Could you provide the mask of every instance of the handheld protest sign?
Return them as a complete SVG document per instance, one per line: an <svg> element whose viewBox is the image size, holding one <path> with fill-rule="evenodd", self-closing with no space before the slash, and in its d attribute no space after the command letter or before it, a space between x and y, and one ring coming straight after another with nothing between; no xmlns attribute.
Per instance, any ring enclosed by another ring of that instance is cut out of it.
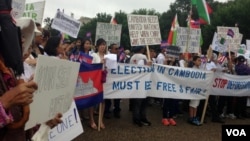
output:
<svg viewBox="0 0 250 141"><path fill-rule="evenodd" d="M79 32L81 26L81 22L67 15L66 15L62 12L58 11L56 14L51 26L54 29L59 30L59 31L64 33L67 34L72 37L77 38L77 36Z"/></svg>
<svg viewBox="0 0 250 141"><path fill-rule="evenodd" d="M159 25L158 16L146 15L135 15L129 14L131 15L127 15L130 40L131 46L138 46L155 45L159 45L161 42L160 26Z"/></svg>
<svg viewBox="0 0 250 141"><path fill-rule="evenodd" d="M26 3L25 6L25 10L22 16L24 17L28 17L33 19L36 22L41 23L43 22L43 18L45 6L46 1L45 0L43 1L39 1L30 3Z"/></svg>
<svg viewBox="0 0 250 141"><path fill-rule="evenodd" d="M236 51L239 47L241 43L243 36L240 32L239 34L239 28L237 27L227 27L217 26L217 37L218 35L217 39L225 38L223 39L227 40L225 42L229 45L226 45L230 47L230 49L228 50L232 51Z"/></svg>
<svg viewBox="0 0 250 141"><path fill-rule="evenodd" d="M14 19L18 19L18 18L22 17L23 13L25 10L25 0L19 1L21 0L12 0L12 7L11 14Z"/></svg>
<svg viewBox="0 0 250 141"><path fill-rule="evenodd" d="M177 27L176 40L176 46L179 46L181 48L181 52L183 53L187 52L192 53L198 53L199 51L200 45L201 29L197 29L191 28L193 29L186 27Z"/></svg>
<svg viewBox="0 0 250 141"><path fill-rule="evenodd" d="M97 22L96 33L95 40L95 44L96 42L99 38L103 38L106 42L107 46L110 46L112 44L118 44L116 45L120 46L120 42L121 36L122 25L120 24L113 24L107 23Z"/></svg>
<svg viewBox="0 0 250 141"><path fill-rule="evenodd" d="M127 16L128 24L130 39L131 46L146 46L148 56L149 60L151 60L150 58L148 45L157 45L161 44L161 39L160 28L159 23L158 16L150 15L136 15L130 14L128 15Z"/></svg>
<svg viewBox="0 0 250 141"><path fill-rule="evenodd" d="M66 112L70 108L72 101L79 71L80 64L78 63L62 59L57 59L43 55L39 55L38 57L34 80L38 85L38 90L34 94L33 102L30 105L30 114L29 119L25 126L25 129L29 129L37 124L42 123L54 117L58 113L62 113Z"/></svg>

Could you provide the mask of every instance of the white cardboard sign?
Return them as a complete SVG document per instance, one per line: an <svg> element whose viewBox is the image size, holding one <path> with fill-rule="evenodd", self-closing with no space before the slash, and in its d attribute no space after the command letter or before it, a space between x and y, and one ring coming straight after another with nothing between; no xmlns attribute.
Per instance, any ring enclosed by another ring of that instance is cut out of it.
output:
<svg viewBox="0 0 250 141"><path fill-rule="evenodd" d="M77 76L78 76L80 63L72 62L67 60L54 58L47 56L39 55L38 57L37 64L35 72L34 80L38 86L38 90L34 94L33 101L30 105L30 113L29 120L26 124L25 129L31 128L38 124L42 123L54 117L58 113L64 113L69 110L72 102L73 97L76 84Z"/></svg>
<svg viewBox="0 0 250 141"><path fill-rule="evenodd" d="M48 137L49 141L64 141L62 140L68 141L72 140L78 136L82 133L84 132L79 115L78 111L75 104L74 99L69 110L65 113L64 113L62 118L61 118L63 122L55 127L49 131Z"/></svg>
<svg viewBox="0 0 250 141"><path fill-rule="evenodd" d="M54 19L51 27L62 32L67 34L72 37L77 38L77 36L79 32L81 26L81 22L76 20L69 16L64 14L63 12L58 11L56 14L55 18Z"/></svg>
<svg viewBox="0 0 250 141"><path fill-rule="evenodd" d="M135 46L152 45L157 45L161 44L161 36L159 23L158 18L158 16L142 15L134 15L130 14L132 15L127 15L130 40L131 46Z"/></svg>
<svg viewBox="0 0 250 141"><path fill-rule="evenodd" d="M25 9L25 0L12 0L12 8L11 15L12 15L14 19L18 19L18 18L22 17L23 13Z"/></svg>
<svg viewBox="0 0 250 141"><path fill-rule="evenodd" d="M45 7L45 1L38 1L40 2L26 3L25 6L25 10L22 16L24 17L28 17L33 19L34 21L39 23L41 24L43 20L43 16Z"/></svg>
<svg viewBox="0 0 250 141"><path fill-rule="evenodd" d="M201 29L192 28L182 27L177 27L176 47L177 46L179 46L181 48L181 52L198 53L200 48Z"/></svg>
<svg viewBox="0 0 250 141"><path fill-rule="evenodd" d="M120 42L121 36L122 25L120 24L115 24L105 23L97 22L96 32L95 41L96 43L97 39L102 38L105 40L108 46L112 44L118 44L116 45L120 46Z"/></svg>

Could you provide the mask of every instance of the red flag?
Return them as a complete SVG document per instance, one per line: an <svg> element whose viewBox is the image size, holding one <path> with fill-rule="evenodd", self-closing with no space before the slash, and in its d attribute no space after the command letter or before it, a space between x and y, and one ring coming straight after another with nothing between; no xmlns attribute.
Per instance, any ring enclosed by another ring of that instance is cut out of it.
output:
<svg viewBox="0 0 250 141"><path fill-rule="evenodd" d="M192 19L190 21L190 27L193 28L200 28L200 21L196 21Z"/></svg>
<svg viewBox="0 0 250 141"><path fill-rule="evenodd" d="M115 18L113 17L112 16L110 23L111 24L117 24L117 22Z"/></svg>
<svg viewBox="0 0 250 141"><path fill-rule="evenodd" d="M74 98L78 109L82 109L90 107L99 103L103 101L103 83L101 82L102 76L102 64L90 64L83 62L82 61L80 68L76 86Z"/></svg>
<svg viewBox="0 0 250 141"><path fill-rule="evenodd" d="M169 32L168 39L167 43L170 45L175 45L176 43L176 31L177 27L179 27L177 15L176 13L174 20L172 22L171 30Z"/></svg>

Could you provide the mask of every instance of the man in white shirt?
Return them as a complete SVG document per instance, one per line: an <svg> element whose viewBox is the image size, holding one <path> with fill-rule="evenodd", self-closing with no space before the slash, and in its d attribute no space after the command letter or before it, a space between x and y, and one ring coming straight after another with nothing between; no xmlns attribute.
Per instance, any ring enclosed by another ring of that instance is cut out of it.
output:
<svg viewBox="0 0 250 141"><path fill-rule="evenodd" d="M212 95L210 95L209 98L209 104L211 108L212 120L210 121L214 122L223 123L225 122L219 117L218 107L218 103L219 97ZM213 53L213 54L210 60L206 65L206 70L215 71L213 72L217 71L219 72L224 71L224 67L223 69L217 62L217 54Z"/></svg>
<svg viewBox="0 0 250 141"><path fill-rule="evenodd" d="M160 50L161 48L161 52L157 55L156 62L159 64L164 64L165 58L166 60L166 54L167 46L163 45L161 45Z"/></svg>
<svg viewBox="0 0 250 141"><path fill-rule="evenodd" d="M130 101L132 105L133 119L134 124L138 125L140 128L142 125L149 126L151 125L151 122L148 121L146 117L146 113L147 105L148 103L147 98L138 98L134 99L129 99L132 101ZM150 65L153 63L146 60L148 60L146 56L146 55L142 54L145 52L145 47L141 46L136 46L138 47L134 47L134 52L135 54L131 57L130 62L130 64L145 65Z"/></svg>

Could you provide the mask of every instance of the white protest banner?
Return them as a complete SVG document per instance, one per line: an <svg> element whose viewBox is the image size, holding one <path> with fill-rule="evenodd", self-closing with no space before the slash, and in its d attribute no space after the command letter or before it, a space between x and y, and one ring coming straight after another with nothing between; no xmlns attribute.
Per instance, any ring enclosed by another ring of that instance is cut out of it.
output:
<svg viewBox="0 0 250 141"><path fill-rule="evenodd" d="M30 105L30 113L29 120L26 124L25 129L29 129L37 124L42 123L54 117L58 112L63 113L67 111L70 107L73 98L76 82L78 76L80 63L72 62L67 60L59 59L47 56L39 55L38 57L37 64L35 72L34 80L38 86L38 90L34 94L33 102Z"/></svg>
<svg viewBox="0 0 250 141"><path fill-rule="evenodd" d="M212 81L211 95L231 96L250 96L249 89L250 91L250 76L242 76L232 75L225 73L216 73L214 74L215 76L213 82Z"/></svg>
<svg viewBox="0 0 250 141"><path fill-rule="evenodd" d="M77 36L81 26L81 22L76 20L69 16L64 14L63 12L57 11L55 18L54 17L52 25L51 27L62 32L67 34L72 37L77 38Z"/></svg>
<svg viewBox="0 0 250 141"><path fill-rule="evenodd" d="M246 40L247 51L248 50L250 50L250 40Z"/></svg>
<svg viewBox="0 0 250 141"><path fill-rule="evenodd" d="M215 31L212 43L212 50L220 52L220 53L227 52L228 48L228 44L225 39L226 38L219 38L218 39L217 34Z"/></svg>
<svg viewBox="0 0 250 141"><path fill-rule="evenodd" d="M131 46L151 45L157 45L161 44L161 36L158 18L158 16L142 15L127 15L130 40Z"/></svg>
<svg viewBox="0 0 250 141"><path fill-rule="evenodd" d="M176 33L177 32L176 42L176 46L179 46L181 48L181 52L198 53L200 48L201 29L192 28L184 27L177 27Z"/></svg>
<svg viewBox="0 0 250 141"><path fill-rule="evenodd" d="M45 1L38 1L40 2L26 3L26 7L24 12L22 16L24 17L28 17L33 19L34 21L40 23L40 25L43 21L43 16L45 5Z"/></svg>
<svg viewBox="0 0 250 141"><path fill-rule="evenodd" d="M78 136L82 133L84 132L83 129L80 117L77 109L74 100L73 101L70 108L67 112L63 114L63 117L61 118L63 122L55 127L49 131L48 138L49 141L64 141L62 140L68 141L72 140Z"/></svg>
<svg viewBox="0 0 250 141"><path fill-rule="evenodd" d="M95 44L96 42L99 38L103 38L106 42L108 46L112 44L118 44L116 45L120 46L120 42L121 36L122 25L120 24L113 24L107 23L97 22L96 33L95 40Z"/></svg>
<svg viewBox="0 0 250 141"><path fill-rule="evenodd" d="M151 66L141 66L130 64L118 64L117 68L109 70L106 83L104 83L104 99L123 98L134 98L155 97L164 98L187 99L205 99L210 88L213 78L213 71L205 71L197 70L189 68L184 68L154 64Z"/></svg>
<svg viewBox="0 0 250 141"><path fill-rule="evenodd" d="M223 38L227 40L226 43L227 41L229 48L230 46L230 50L235 51L238 49L241 43L243 36L243 35L239 33L239 31L238 27L227 27L217 26L217 35L218 39L219 39ZM231 29L232 30L234 34L233 38L229 38L227 34L229 29Z"/></svg>
<svg viewBox="0 0 250 141"><path fill-rule="evenodd" d="M12 8L11 15L12 15L14 19L18 19L18 18L22 17L23 13L25 9L25 0L12 0Z"/></svg>

